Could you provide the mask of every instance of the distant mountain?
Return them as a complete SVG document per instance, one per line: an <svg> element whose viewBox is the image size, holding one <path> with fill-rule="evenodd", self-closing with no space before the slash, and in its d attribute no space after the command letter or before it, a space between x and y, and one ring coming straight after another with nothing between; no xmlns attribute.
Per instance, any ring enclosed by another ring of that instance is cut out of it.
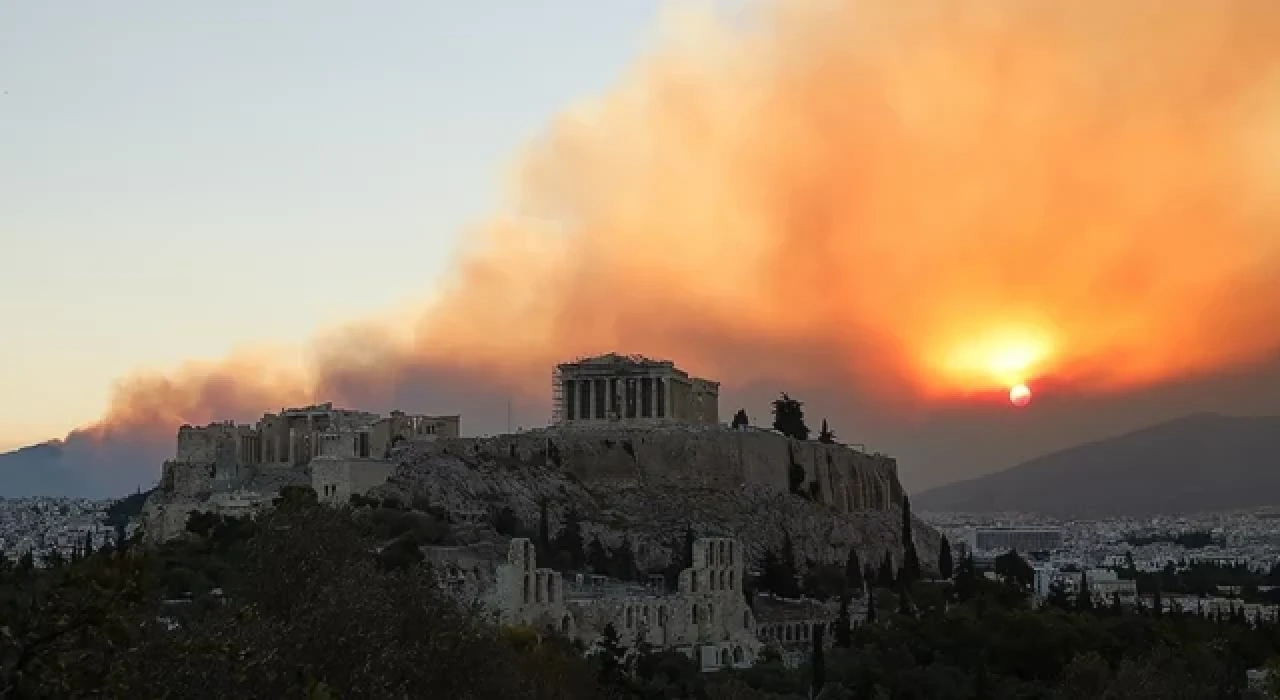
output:
<svg viewBox="0 0 1280 700"><path fill-rule="evenodd" d="M73 434L65 440L47 442L0 454L0 497L13 498L40 496L100 498L120 497L152 486L158 478L162 462L170 448L167 444L141 436L123 436L101 439L84 434Z"/></svg>
<svg viewBox="0 0 1280 700"><path fill-rule="evenodd" d="M1207 511L1280 504L1280 417L1236 417L1213 414L1197 414L1045 455L1004 471L939 487L912 497L913 505L919 510L967 512L1021 511L1057 515L1099 516Z"/></svg>

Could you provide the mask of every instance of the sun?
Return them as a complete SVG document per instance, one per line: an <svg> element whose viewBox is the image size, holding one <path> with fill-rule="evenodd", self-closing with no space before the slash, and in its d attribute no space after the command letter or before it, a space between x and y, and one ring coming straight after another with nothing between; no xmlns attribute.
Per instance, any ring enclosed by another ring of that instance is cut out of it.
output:
<svg viewBox="0 0 1280 700"><path fill-rule="evenodd" d="M1025 384L1019 384L1011 388L1009 395L1010 402L1015 406L1020 407L1024 407L1031 401L1032 393L1029 387Z"/></svg>

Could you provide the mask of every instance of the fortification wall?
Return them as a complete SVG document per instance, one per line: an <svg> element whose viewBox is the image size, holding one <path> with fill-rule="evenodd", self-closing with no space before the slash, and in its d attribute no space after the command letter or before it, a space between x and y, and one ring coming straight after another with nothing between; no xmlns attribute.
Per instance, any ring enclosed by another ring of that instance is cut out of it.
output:
<svg viewBox="0 0 1280 700"><path fill-rule="evenodd" d="M429 454L484 458L516 464L543 464L566 471L584 482L609 482L615 486L661 485L666 481L701 488L735 489L747 484L765 486L778 491L789 491L792 463L799 465L805 474L800 488L812 499L846 513L888 509L900 505L904 492L898 479L896 459L865 453L843 445L793 440L772 431L679 426L659 427L561 427L490 438L446 438L414 447Z"/></svg>

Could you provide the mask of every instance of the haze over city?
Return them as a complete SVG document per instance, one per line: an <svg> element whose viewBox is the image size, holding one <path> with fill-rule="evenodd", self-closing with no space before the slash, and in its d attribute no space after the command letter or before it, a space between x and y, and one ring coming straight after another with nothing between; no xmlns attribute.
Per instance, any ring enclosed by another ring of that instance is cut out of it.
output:
<svg viewBox="0 0 1280 700"><path fill-rule="evenodd" d="M578 355L615 350L661 356L723 383L722 419L741 405L759 422L781 390L804 401L811 426L827 417L840 438L897 455L906 486L919 489L1002 468L1050 450L1192 412L1277 413L1280 400L1280 45L1272 36L1280 6L1247 0L1049 4L912 2L681 5L664 20L655 3L430 6L406 3L375 15L344 4L223 5L198 9L139 3L124 13L26 5L0 10L0 182L5 256L0 291L12 340L0 348L0 445L20 446L70 434L89 444L124 439L168 445L177 424L241 418L312 400L463 414L468 433L505 430L508 400L518 424L546 422L551 365ZM1026 406L1011 405L1010 389L1029 387Z"/></svg>

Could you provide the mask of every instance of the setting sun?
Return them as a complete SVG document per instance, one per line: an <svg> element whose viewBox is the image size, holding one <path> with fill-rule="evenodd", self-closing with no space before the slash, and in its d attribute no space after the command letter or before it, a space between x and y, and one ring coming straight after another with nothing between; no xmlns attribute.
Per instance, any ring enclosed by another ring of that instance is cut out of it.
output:
<svg viewBox="0 0 1280 700"><path fill-rule="evenodd" d="M1017 407L1021 407L1025 406L1030 402L1032 395L1031 390L1024 384L1018 384L1011 389L1009 395L1010 402Z"/></svg>

